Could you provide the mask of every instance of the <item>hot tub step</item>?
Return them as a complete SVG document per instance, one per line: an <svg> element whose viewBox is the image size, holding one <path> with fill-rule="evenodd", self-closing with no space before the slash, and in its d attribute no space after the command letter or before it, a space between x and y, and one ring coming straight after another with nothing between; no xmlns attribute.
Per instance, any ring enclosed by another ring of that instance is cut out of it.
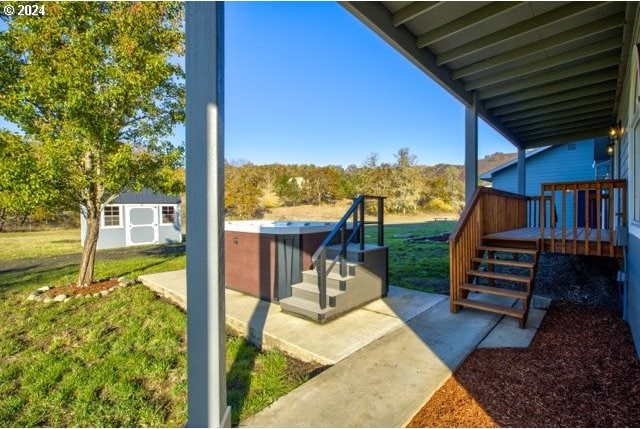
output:
<svg viewBox="0 0 640 429"><path fill-rule="evenodd" d="M342 291L346 290L348 280L355 278L354 275L349 275L345 277L339 275L339 273L329 272L327 275L327 289L334 289ZM317 284L318 280L318 276L316 270L307 270L302 272L303 278L303 282L313 284Z"/></svg>
<svg viewBox="0 0 640 429"><path fill-rule="evenodd" d="M292 285L292 290L293 296L299 298L316 303L319 302L319 289L316 283L311 283L303 282ZM341 290L328 287L326 292L327 298L327 305L330 307L337 307L341 298L346 294Z"/></svg>
<svg viewBox="0 0 640 429"><path fill-rule="evenodd" d="M336 313L336 309L328 306L324 309L320 309L319 303L308 301L294 296L280 300L280 304L282 311L305 317L313 320L317 322L322 323L328 318Z"/></svg>
<svg viewBox="0 0 640 429"><path fill-rule="evenodd" d="M347 247L347 260L350 261L357 262L362 260L362 255L368 252L372 251L376 251L382 248L381 247L373 244L365 244L364 250L360 250L360 245L357 243L350 243ZM338 255L341 249L341 245L337 244L338 245L333 245L327 246L327 259L330 260Z"/></svg>
<svg viewBox="0 0 640 429"><path fill-rule="evenodd" d="M346 264L346 268L347 276L355 276L357 271L357 267L361 264L359 262L355 262L347 261ZM340 271L340 262L336 262L328 273L331 274L336 273L334 274L339 275ZM326 265L327 271L333 262L333 258L327 260ZM314 267L313 269L307 271L316 271Z"/></svg>

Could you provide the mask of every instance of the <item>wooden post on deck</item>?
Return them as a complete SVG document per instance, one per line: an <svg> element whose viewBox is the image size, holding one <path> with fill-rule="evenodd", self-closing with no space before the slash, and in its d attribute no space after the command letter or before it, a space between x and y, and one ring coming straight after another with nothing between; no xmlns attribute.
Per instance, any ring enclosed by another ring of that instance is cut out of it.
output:
<svg viewBox="0 0 640 429"><path fill-rule="evenodd" d="M526 195L526 150L519 148L517 154L517 193L521 195Z"/></svg>
<svg viewBox="0 0 640 429"><path fill-rule="evenodd" d="M478 124L477 105L478 107L478 94L474 92L472 105L465 108L465 204L469 204L476 188L477 188L478 176Z"/></svg>

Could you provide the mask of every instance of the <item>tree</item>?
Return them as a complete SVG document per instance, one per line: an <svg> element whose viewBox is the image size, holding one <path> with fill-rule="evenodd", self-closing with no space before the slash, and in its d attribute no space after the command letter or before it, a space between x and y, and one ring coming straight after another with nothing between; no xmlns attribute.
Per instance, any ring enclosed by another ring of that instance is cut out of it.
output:
<svg viewBox="0 0 640 429"><path fill-rule="evenodd" d="M407 147L403 147L398 150L398 152L394 154L397 163L397 167L401 168L405 168L410 167L415 165L417 159L416 155L410 154L410 149Z"/></svg>
<svg viewBox="0 0 640 429"><path fill-rule="evenodd" d="M256 216L260 210L259 199L261 192L257 184L259 177L253 165L249 163L241 166L235 166L225 163L225 193L224 197L225 205L225 212L228 216L241 219L247 219Z"/></svg>
<svg viewBox="0 0 640 429"><path fill-rule="evenodd" d="M304 177L304 181L302 185L302 196L305 202L317 205L321 203L335 203L336 200L342 197L341 190L342 170L338 167L333 166L321 167L316 167L311 165Z"/></svg>
<svg viewBox="0 0 640 429"><path fill-rule="evenodd" d="M410 154L409 148L403 147L395 155L397 162L391 174L391 179L390 194L387 203L391 211L406 213L411 213L417 210L420 195L419 182L417 172L414 166L416 159L415 155Z"/></svg>
<svg viewBox="0 0 640 429"><path fill-rule="evenodd" d="M368 168L374 169L378 166L379 154L375 152L371 152L365 159L363 163L363 167Z"/></svg>
<svg viewBox="0 0 640 429"><path fill-rule="evenodd" d="M27 216L36 209L46 195L46 192L41 192L39 186L43 183L38 176L38 171L35 158L21 137L6 130L0 130L0 231L4 229L4 224L8 216L15 215Z"/></svg>
<svg viewBox="0 0 640 429"><path fill-rule="evenodd" d="M104 206L125 190L139 190L145 187L178 194L184 187L172 172L182 161L182 151L164 139L171 134L174 124L184 121L184 72L173 58L183 53L182 5L178 3L112 2L47 3L45 16L22 16L4 17L8 27L0 35L0 114L22 130L31 148L43 162L39 166L47 177L64 180L64 185L56 187L56 192L63 194L78 208L81 204L87 221L87 230L78 279L79 287L92 282L101 213Z"/></svg>

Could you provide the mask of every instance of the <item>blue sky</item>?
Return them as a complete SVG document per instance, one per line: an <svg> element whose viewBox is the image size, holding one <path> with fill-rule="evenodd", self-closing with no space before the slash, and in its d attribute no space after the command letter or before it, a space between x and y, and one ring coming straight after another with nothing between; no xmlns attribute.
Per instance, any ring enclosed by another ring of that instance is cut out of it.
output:
<svg viewBox="0 0 640 429"><path fill-rule="evenodd" d="M272 3L226 2L226 94L226 159L245 159L255 163L281 162L327 164L360 164L370 152L378 152L382 161L392 162L394 153L403 146L409 147L420 163L430 165L442 162L462 164L464 157L464 110L461 104L339 5L333 2L313 3ZM479 145L480 157L497 151L512 152L516 149L484 123L480 125Z"/></svg>
<svg viewBox="0 0 640 429"><path fill-rule="evenodd" d="M225 131L225 157L229 160L246 160L257 164L276 163L313 163L317 165L360 165L370 153L377 152L382 162L394 162L394 155L400 147L409 147L420 164L434 165L440 162L462 164L464 157L464 110L461 104L339 5L333 2L226 2L225 94L226 108ZM497 151L514 152L515 148L481 121L479 137L479 158ZM184 143L184 126L176 127L174 140L178 145ZM8 125L0 119L0 127Z"/></svg>

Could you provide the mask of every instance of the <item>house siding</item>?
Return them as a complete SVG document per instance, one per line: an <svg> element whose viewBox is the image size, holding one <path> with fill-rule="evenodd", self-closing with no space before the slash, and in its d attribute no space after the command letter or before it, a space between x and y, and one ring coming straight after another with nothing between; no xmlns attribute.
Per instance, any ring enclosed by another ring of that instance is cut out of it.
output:
<svg viewBox="0 0 640 429"><path fill-rule="evenodd" d="M627 179L628 194L627 209L629 223L628 246L626 250L625 267L627 275L627 281L625 285L625 319L629 324L637 354L640 356L640 224L634 221L634 205L636 200L640 198L640 187L637 182L639 165L634 160L635 153L640 149L638 142L638 125L640 121L640 110L638 80L638 52L635 47L640 41L640 27L637 23L640 22L640 9L636 9L634 30L630 43L631 48L627 55L629 59L621 93L622 95L618 105L618 117L622 122L624 133L620 146L620 154L618 172L618 177Z"/></svg>
<svg viewBox="0 0 640 429"><path fill-rule="evenodd" d="M627 299L626 306L626 313L627 321L630 326L637 353L640 355L640 238L630 233L629 240L627 263L627 272L628 278L626 294Z"/></svg>
<svg viewBox="0 0 640 429"><path fill-rule="evenodd" d="M594 180L593 162L594 158L594 139L578 141L570 144L564 144L552 147L536 155L526 159L526 195L539 197L542 183L567 182L589 180ZM510 192L517 192L517 169L515 163L496 173L492 177L493 187ZM570 150L568 145L572 145L576 149Z"/></svg>
<svg viewBox="0 0 640 429"><path fill-rule="evenodd" d="M554 146L526 159L526 196L540 196L542 183L567 182L594 180L594 171L593 167L594 155L594 139L588 139L571 143ZM492 174L493 188L510 192L517 193L517 166L514 164ZM573 199L570 195L567 199L566 210L567 226L573 226ZM555 200L555 205L558 218L562 219L562 201L561 193L557 192ZM570 145L574 149L569 149Z"/></svg>
<svg viewBox="0 0 640 429"><path fill-rule="evenodd" d="M628 133L621 142L620 149L620 157L619 178L627 178L628 176L629 163L628 158Z"/></svg>

